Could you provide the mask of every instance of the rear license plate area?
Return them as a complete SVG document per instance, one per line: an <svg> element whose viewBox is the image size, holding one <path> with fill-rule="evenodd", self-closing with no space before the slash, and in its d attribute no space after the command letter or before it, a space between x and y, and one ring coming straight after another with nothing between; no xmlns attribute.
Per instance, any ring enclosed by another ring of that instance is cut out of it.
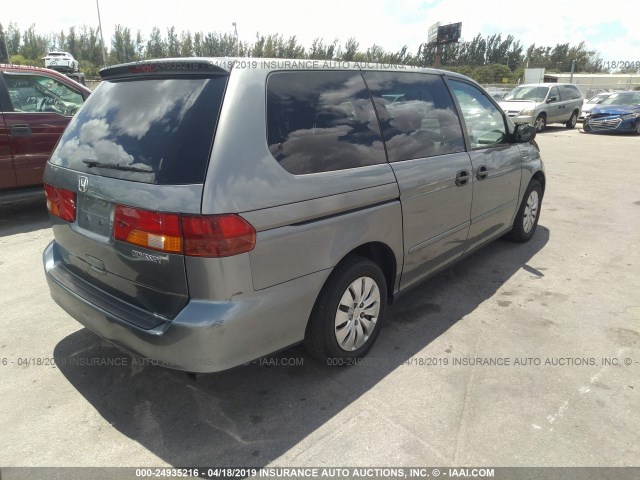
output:
<svg viewBox="0 0 640 480"><path fill-rule="evenodd" d="M78 218L77 222L79 227L92 233L104 237L110 237L112 229L112 204L106 201L85 195L80 194L77 199L78 203Z"/></svg>

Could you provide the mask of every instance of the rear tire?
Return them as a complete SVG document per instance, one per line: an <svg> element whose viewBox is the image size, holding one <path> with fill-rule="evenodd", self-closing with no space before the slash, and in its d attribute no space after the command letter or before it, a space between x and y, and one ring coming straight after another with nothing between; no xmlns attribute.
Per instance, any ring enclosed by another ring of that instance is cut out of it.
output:
<svg viewBox="0 0 640 480"><path fill-rule="evenodd" d="M369 259L354 256L346 259L336 267L323 287L316 301L307 326L304 342L306 349L312 356L328 365L344 366L352 364L354 360L365 355L372 346L378 336L387 304L387 287L385 277L380 267Z"/></svg>
<svg viewBox="0 0 640 480"><path fill-rule="evenodd" d="M517 213L515 217L512 229L505 237L509 240L517 242L526 242L530 240L536 230L540 214L543 194L540 182L536 179L532 179L529 184Z"/></svg>
<svg viewBox="0 0 640 480"><path fill-rule="evenodd" d="M567 123L565 123L565 125L567 129L574 129L577 123L578 113L574 111L571 117Z"/></svg>

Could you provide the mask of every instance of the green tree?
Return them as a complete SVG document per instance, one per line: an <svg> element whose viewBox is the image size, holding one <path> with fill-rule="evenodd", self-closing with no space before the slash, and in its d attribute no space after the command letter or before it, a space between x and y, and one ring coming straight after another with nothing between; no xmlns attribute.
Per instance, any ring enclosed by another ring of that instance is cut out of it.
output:
<svg viewBox="0 0 640 480"><path fill-rule="evenodd" d="M23 33L23 39L19 49L19 54L23 56L29 64L37 65L40 64L40 59L46 54L51 40L48 37L37 34L35 30L35 26L33 23L30 28Z"/></svg>
<svg viewBox="0 0 640 480"><path fill-rule="evenodd" d="M137 61L141 60L144 56L145 43L142 35L140 30L137 30L135 43L134 41L135 59Z"/></svg>
<svg viewBox="0 0 640 480"><path fill-rule="evenodd" d="M64 49L70 53L77 60L81 60L83 57L83 53L79 47L79 41L78 37L76 33L76 27L70 27L69 32L66 37L66 43Z"/></svg>
<svg viewBox="0 0 640 480"><path fill-rule="evenodd" d="M9 56L4 28L0 22L0 63L8 63L9 61Z"/></svg>
<svg viewBox="0 0 640 480"><path fill-rule="evenodd" d="M168 57L172 58L180 56L180 42L177 34L173 26L167 30L167 53Z"/></svg>
<svg viewBox="0 0 640 480"><path fill-rule="evenodd" d="M147 43L146 54L145 58L162 58L166 56L166 45L163 39L160 31L157 27L153 27L150 37Z"/></svg>
<svg viewBox="0 0 640 480"><path fill-rule="evenodd" d="M21 41L21 33L16 23L11 22L8 26L6 34L6 42L9 55L14 55L18 53L20 47Z"/></svg>
<svg viewBox="0 0 640 480"><path fill-rule="evenodd" d="M355 38L352 37L347 40L344 49L339 59L346 61L352 61L358 51L359 45Z"/></svg>
<svg viewBox="0 0 640 480"><path fill-rule="evenodd" d="M182 32L181 38L180 57L190 57L194 56L194 48L191 34L188 30L187 32Z"/></svg>
<svg viewBox="0 0 640 480"><path fill-rule="evenodd" d="M200 57L204 56L203 51L202 39L202 35L200 32L196 32L194 35L193 45L194 53L195 57Z"/></svg>
<svg viewBox="0 0 640 480"><path fill-rule="evenodd" d="M116 25L111 45L112 47L109 55L110 63L114 64L131 62L136 59L136 49L131 37L131 33L129 28L120 25Z"/></svg>
<svg viewBox="0 0 640 480"><path fill-rule="evenodd" d="M496 83L502 83L505 78L511 80L511 70L506 65L498 64L493 64L475 68L471 76L473 78L479 83L483 84Z"/></svg>
<svg viewBox="0 0 640 480"><path fill-rule="evenodd" d="M11 64L16 65L27 65L28 63L26 59L21 55L11 55L9 61Z"/></svg>
<svg viewBox="0 0 640 480"><path fill-rule="evenodd" d="M178 36L174 27L168 28L164 38L159 28L154 27L146 41L139 29L133 39L130 28L116 24L113 37L107 40L110 63L130 62L144 58L155 58L197 56L242 56L288 58L331 59L360 62L373 62L433 67L435 60L435 46L423 43L413 52L406 45L396 51L388 51L378 44L362 49L356 38L350 37L343 46L337 39L329 42L320 37L315 38L308 48L300 44L296 36L285 38L278 34L257 34L253 42L239 42L232 33L183 31ZM441 46L441 60L442 68L458 71L484 82L499 82L504 78L516 79L522 78L525 66L569 71L574 60L577 73L603 71L598 52L586 48L584 41L574 45L566 43L549 46L532 44L526 48L511 35L504 36L498 33L487 37L478 34L470 40ZM0 24L0 58L33 65L41 64L40 58L50 49L68 50L80 62L82 70L89 76L97 73L103 62L99 30L85 26L72 26L67 30L43 35L35 31L34 24L22 32L13 21L5 28Z"/></svg>
<svg viewBox="0 0 640 480"><path fill-rule="evenodd" d="M328 60L335 59L338 47L338 41L334 40L331 44L325 44L322 38L315 38L312 43L307 56L311 59Z"/></svg>

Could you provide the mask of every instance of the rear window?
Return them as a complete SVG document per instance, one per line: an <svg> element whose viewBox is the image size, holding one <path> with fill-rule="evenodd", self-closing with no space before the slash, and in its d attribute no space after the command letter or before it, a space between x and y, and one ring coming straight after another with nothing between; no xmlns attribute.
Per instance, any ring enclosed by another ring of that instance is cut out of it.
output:
<svg viewBox="0 0 640 480"><path fill-rule="evenodd" d="M203 182L211 150L215 130L227 80L226 75L214 78L180 79L171 78L112 81L103 81L72 120L62 137L50 160L52 164L87 173L147 183L164 184L190 184Z"/></svg>
<svg viewBox="0 0 640 480"><path fill-rule="evenodd" d="M577 87L570 85L560 85L560 90L561 100L570 100L577 99L581 98L581 94Z"/></svg>

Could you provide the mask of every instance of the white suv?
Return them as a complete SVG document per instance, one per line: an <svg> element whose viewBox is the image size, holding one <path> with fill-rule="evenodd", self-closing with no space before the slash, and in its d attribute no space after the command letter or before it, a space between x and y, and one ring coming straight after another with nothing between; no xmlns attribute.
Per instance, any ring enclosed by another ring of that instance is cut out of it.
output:
<svg viewBox="0 0 640 480"><path fill-rule="evenodd" d="M79 68L79 63L69 52L53 51L48 53L43 59L45 63L45 67L63 72L77 72Z"/></svg>
<svg viewBox="0 0 640 480"><path fill-rule="evenodd" d="M583 102L583 97L578 87L572 84L552 83L522 85L515 88L505 96L499 104L515 124L527 124L534 125L539 132L545 129L547 124L554 123L563 123L568 128L574 128L580 115Z"/></svg>

